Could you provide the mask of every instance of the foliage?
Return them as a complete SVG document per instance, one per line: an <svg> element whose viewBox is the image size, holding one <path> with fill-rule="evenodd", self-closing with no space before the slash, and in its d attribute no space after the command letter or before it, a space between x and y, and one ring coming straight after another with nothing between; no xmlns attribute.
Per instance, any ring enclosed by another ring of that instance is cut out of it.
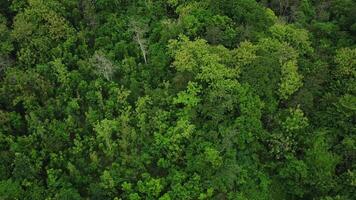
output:
<svg viewBox="0 0 356 200"><path fill-rule="evenodd" d="M255 200L280 199L317 199L324 200L339 199L348 200L355 199L356 173L356 138L355 134L356 96L355 2L351 0L291 0L287 1L275 0L139 0L135 1L123 0L0 0L0 199L100 199L129 200L152 199L166 200L181 199L251 199Z"/></svg>

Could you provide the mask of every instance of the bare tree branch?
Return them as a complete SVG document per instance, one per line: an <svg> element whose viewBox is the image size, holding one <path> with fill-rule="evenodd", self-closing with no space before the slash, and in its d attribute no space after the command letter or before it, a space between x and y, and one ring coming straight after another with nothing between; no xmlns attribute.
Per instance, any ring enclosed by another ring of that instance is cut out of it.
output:
<svg viewBox="0 0 356 200"><path fill-rule="evenodd" d="M97 73L105 78L107 80L111 82L114 71L114 66L112 62L108 59L105 57L104 53L100 51L96 51L93 56L90 60L92 64L96 67L97 71Z"/></svg>
<svg viewBox="0 0 356 200"><path fill-rule="evenodd" d="M132 39L138 43L144 59L146 65L147 63L147 41L144 37L144 36L147 31L147 26L136 21L132 20L130 24L131 28L131 29L134 33L134 38Z"/></svg>

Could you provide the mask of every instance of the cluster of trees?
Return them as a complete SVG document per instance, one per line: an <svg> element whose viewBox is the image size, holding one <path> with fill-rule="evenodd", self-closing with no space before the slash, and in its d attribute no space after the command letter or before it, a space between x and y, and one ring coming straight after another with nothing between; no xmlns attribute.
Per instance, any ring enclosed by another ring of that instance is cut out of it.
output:
<svg viewBox="0 0 356 200"><path fill-rule="evenodd" d="M278 200L289 199L346 200L356 199L356 20L356 2L351 0L80 0L0 0L0 199L46 199L50 200L109 199L157 199L162 200L185 199Z"/></svg>

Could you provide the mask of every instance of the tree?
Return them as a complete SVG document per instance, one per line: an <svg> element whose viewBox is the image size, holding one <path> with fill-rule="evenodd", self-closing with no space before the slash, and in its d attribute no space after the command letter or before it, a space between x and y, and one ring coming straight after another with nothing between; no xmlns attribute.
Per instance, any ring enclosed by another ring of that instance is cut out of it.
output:
<svg viewBox="0 0 356 200"><path fill-rule="evenodd" d="M53 57L53 49L59 45L67 39L73 34L73 30L65 19L57 12L58 6L55 2L51 2L47 4L40 0L30 0L27 7L25 9L15 16L13 23L14 29L11 34L13 39L20 48L18 52L18 59L24 64L28 64L33 65L37 63L44 63Z"/></svg>
<svg viewBox="0 0 356 200"><path fill-rule="evenodd" d="M96 51L90 61L95 67L98 75L101 76L103 76L107 81L111 81L114 74L115 67L114 66L112 62L108 59L105 56L102 51Z"/></svg>
<svg viewBox="0 0 356 200"><path fill-rule="evenodd" d="M0 3L0 199L157 199L161 200L180 199L239 199L268 200L298 199L343 200L355 199L355 162L356 158L355 115L356 108L355 87L355 2L351 0L257 0L154 0L11 0Z"/></svg>
<svg viewBox="0 0 356 200"><path fill-rule="evenodd" d="M134 35L133 38L135 42L137 42L139 46L142 53L143 59L144 57L145 64L147 64L147 42L145 38L145 33L147 32L147 28L146 24L140 23L138 21L134 20L133 19L130 25Z"/></svg>

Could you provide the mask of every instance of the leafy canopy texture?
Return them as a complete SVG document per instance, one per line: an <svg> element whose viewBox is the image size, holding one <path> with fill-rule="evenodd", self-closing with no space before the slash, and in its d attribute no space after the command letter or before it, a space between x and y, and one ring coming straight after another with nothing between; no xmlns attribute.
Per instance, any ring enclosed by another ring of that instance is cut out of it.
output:
<svg viewBox="0 0 356 200"><path fill-rule="evenodd" d="M107 200L215 200L356 200L356 22L356 1L349 0L134 0L0 0L0 200Z"/></svg>

